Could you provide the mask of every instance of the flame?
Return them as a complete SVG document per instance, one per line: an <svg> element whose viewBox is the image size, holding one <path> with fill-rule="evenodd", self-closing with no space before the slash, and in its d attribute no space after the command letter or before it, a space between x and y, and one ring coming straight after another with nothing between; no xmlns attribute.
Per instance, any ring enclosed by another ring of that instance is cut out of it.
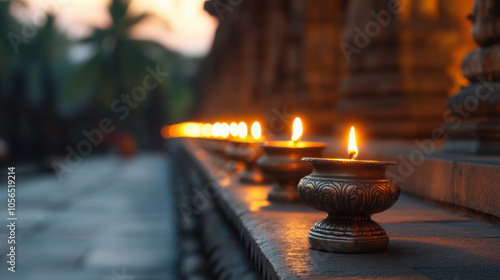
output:
<svg viewBox="0 0 500 280"><path fill-rule="evenodd" d="M161 130L161 135L165 138L170 138L171 136L169 132L169 131L171 127L167 125L165 126L163 126Z"/></svg>
<svg viewBox="0 0 500 280"><path fill-rule="evenodd" d="M248 133L248 129L246 123L242 122L241 121L238 125L238 135L241 139L245 139L246 138Z"/></svg>
<svg viewBox="0 0 500 280"><path fill-rule="evenodd" d="M348 151L349 159L353 159L357 157L358 153L357 145L356 144L355 131L353 126L352 125L350 132L349 140L348 145Z"/></svg>
<svg viewBox="0 0 500 280"><path fill-rule="evenodd" d="M222 123L221 126L220 135L222 138L226 138L228 137L230 133L230 129L228 124L226 123Z"/></svg>
<svg viewBox="0 0 500 280"><path fill-rule="evenodd" d="M212 127L212 136L215 137L220 137L221 135L221 124L217 122L218 123L215 123Z"/></svg>
<svg viewBox="0 0 500 280"><path fill-rule="evenodd" d="M303 131L301 119L298 117L297 116L294 120L293 125L293 133L291 139L291 140L296 141L297 141L301 138Z"/></svg>
<svg viewBox="0 0 500 280"><path fill-rule="evenodd" d="M229 131L231 136L234 137L238 136L238 124L237 124L234 122L232 122L229 126Z"/></svg>
<svg viewBox="0 0 500 280"><path fill-rule="evenodd" d="M255 140L258 140L261 136L261 127L259 122L257 121L256 121L252 124L251 128L251 132L252 136Z"/></svg>
<svg viewBox="0 0 500 280"><path fill-rule="evenodd" d="M203 137L211 137L212 135L212 125L208 123L207 123L202 126L201 131Z"/></svg>

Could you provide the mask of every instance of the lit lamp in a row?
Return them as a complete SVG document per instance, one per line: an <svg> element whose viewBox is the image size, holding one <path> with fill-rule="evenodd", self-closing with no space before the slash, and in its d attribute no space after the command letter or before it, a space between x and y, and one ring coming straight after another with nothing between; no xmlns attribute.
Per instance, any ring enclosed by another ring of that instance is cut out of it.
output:
<svg viewBox="0 0 500 280"><path fill-rule="evenodd" d="M290 141L266 141L262 143L264 155L258 159L257 163L260 169L266 177L274 179L277 183L269 193L268 199L272 201L285 201L289 202L301 200L297 190L297 185L301 178L311 173L312 169L311 165L300 160L304 157L320 157L323 150L327 147L327 143L300 141L303 133L303 129L301 119L297 117L293 123L293 129L292 136Z"/></svg>
<svg viewBox="0 0 500 280"><path fill-rule="evenodd" d="M261 141L261 128L259 122L254 122L251 127L252 134L248 136L248 128L245 122L241 122L238 124L234 122L230 124L217 122L213 124L207 123L202 123L186 122L163 127L161 133L164 138L199 138L222 139L229 139L237 141L253 142L257 142Z"/></svg>
<svg viewBox="0 0 500 280"><path fill-rule="evenodd" d="M239 178L243 183L261 183L265 181L264 176L259 169L256 163L257 159L262 155L262 149L258 142L262 139L262 134L260 124L257 122L253 122L251 129L251 134L247 135L248 132L245 123L240 123L239 129L240 128L238 135L241 139L230 140L230 144L226 149L226 154L230 157L229 169L236 171L237 167L236 163L239 162L243 163L244 167Z"/></svg>

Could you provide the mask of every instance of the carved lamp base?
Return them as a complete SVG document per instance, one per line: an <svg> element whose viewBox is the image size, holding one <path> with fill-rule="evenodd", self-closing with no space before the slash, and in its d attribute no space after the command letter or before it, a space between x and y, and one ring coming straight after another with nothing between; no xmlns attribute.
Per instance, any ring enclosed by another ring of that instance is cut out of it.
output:
<svg viewBox="0 0 500 280"><path fill-rule="evenodd" d="M308 236L309 243L313 249L341 253L368 253L384 251L388 246L389 238L384 230L375 222L371 220L371 215L384 211L391 207L399 198L400 188L391 182L393 181L385 176L386 166L396 164L393 162L308 158L304 158L303 161L311 163L314 169L311 174L302 178L298 185L299 194L304 202L312 208L329 213L328 217L318 222L312 227Z"/></svg>
<svg viewBox="0 0 500 280"><path fill-rule="evenodd" d="M327 217L314 225L311 229L308 236L308 241L313 249L333 252L346 253L361 253L378 252L386 250L389 242L389 238L384 230L375 222L368 217L347 217L343 218Z"/></svg>

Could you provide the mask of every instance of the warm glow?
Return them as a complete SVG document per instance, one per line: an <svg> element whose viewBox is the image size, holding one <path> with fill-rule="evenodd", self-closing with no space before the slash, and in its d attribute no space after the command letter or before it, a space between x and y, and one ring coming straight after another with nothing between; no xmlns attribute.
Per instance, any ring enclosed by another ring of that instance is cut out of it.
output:
<svg viewBox="0 0 500 280"><path fill-rule="evenodd" d="M179 131L179 126L177 125L172 125L171 127L170 125L169 132L169 136L172 137L181 137L180 130Z"/></svg>
<svg viewBox="0 0 500 280"><path fill-rule="evenodd" d="M161 135L165 138L169 138L171 137L169 132L170 128L170 126L166 126L162 127L161 131Z"/></svg>
<svg viewBox="0 0 500 280"><path fill-rule="evenodd" d="M296 141L297 141L301 138L303 131L301 119L298 117L296 117L293 123L293 133L291 139L291 140Z"/></svg>
<svg viewBox="0 0 500 280"><path fill-rule="evenodd" d="M252 124L251 128L251 132L252 136L255 140L258 140L261 136L261 127L258 121L256 121Z"/></svg>
<svg viewBox="0 0 500 280"><path fill-rule="evenodd" d="M212 134L212 124L204 124L192 122L186 122L184 123L180 123L169 126L164 126L161 131L162 136L166 138L193 137L191 138L204 137L210 137Z"/></svg>
<svg viewBox="0 0 500 280"><path fill-rule="evenodd" d="M352 125L350 132L348 147L348 149L349 159L353 159L357 157L358 153L357 145L356 144L355 131L353 126Z"/></svg>
<svg viewBox="0 0 500 280"><path fill-rule="evenodd" d="M220 136L224 138L227 138L229 136L230 130L229 125L226 123L222 123L220 127Z"/></svg>
<svg viewBox="0 0 500 280"><path fill-rule="evenodd" d="M212 125L207 123L202 126L201 131L203 137L211 137L212 135Z"/></svg>
<svg viewBox="0 0 500 280"><path fill-rule="evenodd" d="M229 131L231 136L234 137L238 136L238 124L237 124L234 122L232 122L229 127Z"/></svg>
<svg viewBox="0 0 500 280"><path fill-rule="evenodd" d="M220 137L221 135L221 124L217 122L218 123L215 123L212 127L212 136L215 137Z"/></svg>
<svg viewBox="0 0 500 280"><path fill-rule="evenodd" d="M190 126L188 123L182 123L177 126L179 126L180 136L183 137L189 136L189 132Z"/></svg>
<svg viewBox="0 0 500 280"><path fill-rule="evenodd" d="M241 139L245 139L246 138L248 133L248 129L246 123L242 122L241 121L238 125L238 135Z"/></svg>
<svg viewBox="0 0 500 280"><path fill-rule="evenodd" d="M190 123L186 126L188 126L187 131L188 131L187 136L190 137L199 137L201 134L201 125L200 125L197 123Z"/></svg>

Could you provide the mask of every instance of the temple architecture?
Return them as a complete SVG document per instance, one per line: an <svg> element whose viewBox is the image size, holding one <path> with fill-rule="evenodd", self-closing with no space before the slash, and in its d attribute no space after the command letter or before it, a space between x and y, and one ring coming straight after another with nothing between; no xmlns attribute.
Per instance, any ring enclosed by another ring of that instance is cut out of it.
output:
<svg viewBox="0 0 500 280"><path fill-rule="evenodd" d="M453 9L457 5L449 1L359 1L349 1L347 16L349 20L345 23L342 47L346 54L346 58L349 63L350 74L341 87L342 98L337 107L338 114L344 116L348 120L339 125L357 124L370 136L395 138L408 137L428 137L433 129L440 126L445 101L453 85L453 80L447 69L453 62L454 46L461 44L462 31Z"/></svg>
<svg viewBox="0 0 500 280"><path fill-rule="evenodd" d="M281 133L291 120L287 115L292 113L302 115L310 124L312 129L323 133L330 132L336 116L334 108L340 98L339 91L340 82L346 75L346 62L339 44L341 39L347 1L290 1L284 0L262 1L216 1L205 2L206 9L220 20L212 50L205 65L203 79L200 87L204 105L200 109L200 119L213 120L232 118L244 120L265 117L261 121L272 133Z"/></svg>
<svg viewBox="0 0 500 280"><path fill-rule="evenodd" d="M500 188L500 86L500 1L491 0L206 0L204 9L220 21L211 51L201 72L198 90L202 99L197 110L199 124L215 133L183 139L175 146L179 192L187 194L181 214L196 218L200 226L186 236L203 237L207 261L221 279L359 279L497 279L500 271ZM260 122L265 132L281 141L271 141L266 137L229 137L229 122ZM248 167L254 162L263 176L251 182L245 171L239 172L234 167L237 160ZM298 115L304 122L304 141L289 138L293 119ZM251 148L260 158L246 156ZM224 125L228 129L223 136L218 130ZM208 196L203 204L200 193Z"/></svg>
<svg viewBox="0 0 500 280"><path fill-rule="evenodd" d="M462 67L463 75L470 81L471 85L461 88L457 94L449 98L446 108L444 129L449 139L445 146L445 151L474 154L500 154L500 88L498 84L500 80L500 46L499 42L500 36L500 31L497 29L500 23L500 3L492 0L475 1L473 12L468 17L473 24L472 35L479 48L471 52L464 58Z"/></svg>
<svg viewBox="0 0 500 280"><path fill-rule="evenodd" d="M457 113L448 114L445 106L447 98L474 79L469 76L478 75L465 64L465 79L461 72L460 65L465 55L475 47L470 31L472 26L467 17L472 12L473 0L427 0L419 1L401 0L307 1L303 0L239 1L212 0L205 3L205 9L220 21L211 52L203 69L199 92L204 104L197 112L200 119L215 121L228 118L246 120L259 118L270 133L281 133L290 121L290 114L302 116L311 132L318 135L326 135L345 130L345 126L355 124L371 138L421 138L430 137L434 129L439 128ZM489 55L495 56L494 33L486 34L487 24L483 19L495 5L487 1L479 1L481 10L474 12L474 37L481 46L490 46ZM452 134L462 138L470 125L464 124ZM472 59L478 65L482 65L478 59Z"/></svg>

